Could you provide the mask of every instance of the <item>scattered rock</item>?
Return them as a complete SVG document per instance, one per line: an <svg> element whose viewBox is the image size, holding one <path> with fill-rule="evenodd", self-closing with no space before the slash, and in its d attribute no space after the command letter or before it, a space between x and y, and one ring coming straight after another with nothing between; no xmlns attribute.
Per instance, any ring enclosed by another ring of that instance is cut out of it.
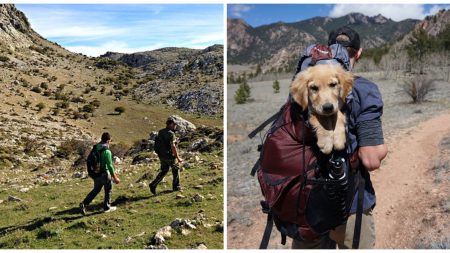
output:
<svg viewBox="0 0 450 253"><path fill-rule="evenodd" d="M152 245L148 246L148 249L155 249L168 250L168 247L164 244L160 244L162 245Z"/></svg>
<svg viewBox="0 0 450 253"><path fill-rule="evenodd" d="M134 187L135 186L131 183L129 184L128 184L127 188L130 189Z"/></svg>
<svg viewBox="0 0 450 253"><path fill-rule="evenodd" d="M125 238L125 243L129 243L134 239L130 236L129 236Z"/></svg>
<svg viewBox="0 0 450 253"><path fill-rule="evenodd" d="M197 156L194 156L194 160L197 162L201 161L200 160L199 156L195 155Z"/></svg>
<svg viewBox="0 0 450 253"><path fill-rule="evenodd" d="M208 249L205 244L202 243L198 245L196 249L198 249L203 250Z"/></svg>
<svg viewBox="0 0 450 253"><path fill-rule="evenodd" d="M26 188L21 188L19 191L19 192L24 193L28 192L30 189L25 187Z"/></svg>
<svg viewBox="0 0 450 253"><path fill-rule="evenodd" d="M186 236L190 234L192 232L190 230L182 228L181 230L181 234L184 236Z"/></svg>
<svg viewBox="0 0 450 253"><path fill-rule="evenodd" d="M215 200L218 198L216 196L209 193L208 193L206 197L206 199L211 200Z"/></svg>
<svg viewBox="0 0 450 253"><path fill-rule="evenodd" d="M17 197L10 195L8 197L8 201L10 201L13 202L11 201L18 202L22 202L23 200Z"/></svg>
<svg viewBox="0 0 450 253"><path fill-rule="evenodd" d="M205 147L209 144L208 143L207 139L203 138L198 140L197 140L192 143L188 148L188 151L196 151Z"/></svg>
<svg viewBox="0 0 450 253"><path fill-rule="evenodd" d="M119 157L115 156L113 158L114 164L121 164L121 159Z"/></svg>
<svg viewBox="0 0 450 253"><path fill-rule="evenodd" d="M107 235L103 234L101 234L101 238L104 238L102 239L107 238Z"/></svg>
<svg viewBox="0 0 450 253"><path fill-rule="evenodd" d="M195 194L192 199L193 202L202 202L205 198L205 197L199 194Z"/></svg>
<svg viewBox="0 0 450 253"><path fill-rule="evenodd" d="M190 163L186 162L185 162L182 167L186 169L190 169L192 167Z"/></svg>
<svg viewBox="0 0 450 253"><path fill-rule="evenodd" d="M57 207L51 207L48 209L49 211L57 209Z"/></svg>
<svg viewBox="0 0 450 253"><path fill-rule="evenodd" d="M223 221L220 223L216 224L216 228L215 231L223 233L224 231L224 223Z"/></svg>
<svg viewBox="0 0 450 253"><path fill-rule="evenodd" d="M196 189L200 189L199 190L203 189L203 186L201 185L197 185L193 187Z"/></svg>
<svg viewBox="0 0 450 253"><path fill-rule="evenodd" d="M4 201L5 200L0 200L0 204L2 204Z"/></svg>
<svg viewBox="0 0 450 253"><path fill-rule="evenodd" d="M177 194L176 197L176 199L184 199L185 197L185 196L181 194Z"/></svg>
<svg viewBox="0 0 450 253"><path fill-rule="evenodd" d="M75 171L72 177L75 178L84 178L86 177L86 173L85 172L81 172L77 171L76 173Z"/></svg>

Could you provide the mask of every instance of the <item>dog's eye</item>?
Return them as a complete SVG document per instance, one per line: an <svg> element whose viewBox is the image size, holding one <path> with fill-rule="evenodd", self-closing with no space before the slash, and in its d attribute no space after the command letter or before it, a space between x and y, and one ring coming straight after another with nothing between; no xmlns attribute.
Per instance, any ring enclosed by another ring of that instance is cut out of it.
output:
<svg viewBox="0 0 450 253"><path fill-rule="evenodd" d="M319 87L317 86L310 86L310 88L312 91L317 92L319 89Z"/></svg>
<svg viewBox="0 0 450 253"><path fill-rule="evenodd" d="M333 82L328 85L332 88L333 88L337 86L337 83L335 82Z"/></svg>

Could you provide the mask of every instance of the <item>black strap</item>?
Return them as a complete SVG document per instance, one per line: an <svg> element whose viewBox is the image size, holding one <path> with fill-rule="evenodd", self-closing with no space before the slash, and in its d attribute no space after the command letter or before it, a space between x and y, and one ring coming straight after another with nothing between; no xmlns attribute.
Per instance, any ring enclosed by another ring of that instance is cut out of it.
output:
<svg viewBox="0 0 450 253"><path fill-rule="evenodd" d="M271 213L269 211L267 218L267 222L263 236L262 240L261 241L259 249L267 249L270 238L271 233L273 226L273 217Z"/></svg>
<svg viewBox="0 0 450 253"><path fill-rule="evenodd" d="M268 119L265 121L248 135L248 136L251 140L256 134L260 132L269 124L277 119L283 110L284 106L285 105L283 105L278 112L273 115Z"/></svg>
<svg viewBox="0 0 450 253"><path fill-rule="evenodd" d="M286 234L282 233L281 234L281 243L282 245L286 245L286 241L287 237Z"/></svg>
<svg viewBox="0 0 450 253"><path fill-rule="evenodd" d="M365 185L365 181L361 174L360 170L358 170L359 183L358 188L357 206L354 233L352 247L352 249L358 249L359 247L361 231L362 219L363 209L364 193Z"/></svg>
<svg viewBox="0 0 450 253"><path fill-rule="evenodd" d="M260 164L260 159L258 159L256 163L254 165L251 171L250 175L253 176L255 175L258 168Z"/></svg>

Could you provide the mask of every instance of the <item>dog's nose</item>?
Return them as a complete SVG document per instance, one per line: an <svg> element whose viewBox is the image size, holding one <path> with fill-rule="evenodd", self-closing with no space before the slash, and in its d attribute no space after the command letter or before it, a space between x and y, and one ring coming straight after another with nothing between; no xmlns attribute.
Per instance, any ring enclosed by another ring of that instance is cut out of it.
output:
<svg viewBox="0 0 450 253"><path fill-rule="evenodd" d="M333 104L329 103L327 103L323 105L322 108L323 112L328 113L332 112L334 108Z"/></svg>

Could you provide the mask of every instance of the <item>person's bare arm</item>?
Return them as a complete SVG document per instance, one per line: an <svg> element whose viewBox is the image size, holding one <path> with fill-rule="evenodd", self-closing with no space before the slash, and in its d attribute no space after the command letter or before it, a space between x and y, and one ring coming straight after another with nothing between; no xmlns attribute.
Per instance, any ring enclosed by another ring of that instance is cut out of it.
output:
<svg viewBox="0 0 450 253"><path fill-rule="evenodd" d="M175 143L172 143L171 146L172 153L176 158L180 163L182 160L179 156L178 153Z"/></svg>
<svg viewBox="0 0 450 253"><path fill-rule="evenodd" d="M380 145L372 146L366 146L360 147L358 151L358 155L360 160L368 171L373 171L377 169L379 169L382 160L386 157L387 153L387 147L384 143Z"/></svg>

